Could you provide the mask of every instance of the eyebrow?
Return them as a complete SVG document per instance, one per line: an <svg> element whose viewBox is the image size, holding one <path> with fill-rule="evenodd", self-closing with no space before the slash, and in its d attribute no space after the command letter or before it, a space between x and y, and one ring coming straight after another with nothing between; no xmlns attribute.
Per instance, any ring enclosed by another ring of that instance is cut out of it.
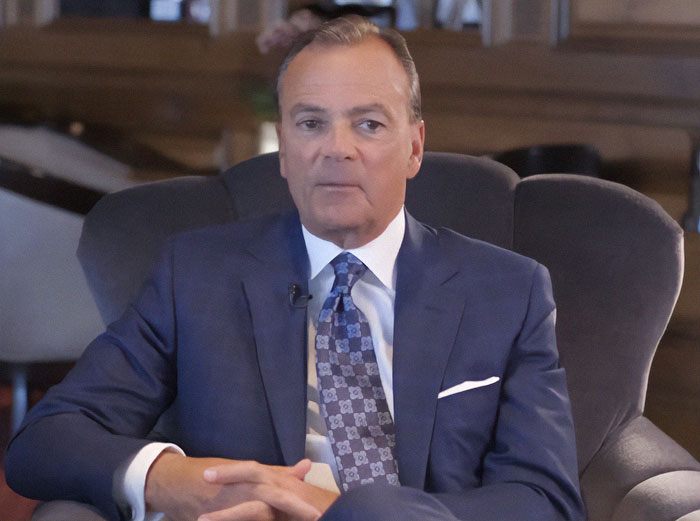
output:
<svg viewBox="0 0 700 521"><path fill-rule="evenodd" d="M378 112L385 116L388 120L393 120L393 119L390 113L384 105L380 103L370 103L370 104L353 107L346 112L347 115L354 116L374 112ZM311 113L315 114L328 112L327 110L319 106L310 104L298 103L293 106L289 113L292 118L301 113Z"/></svg>
<svg viewBox="0 0 700 521"><path fill-rule="evenodd" d="M290 111L290 116L293 117L299 114L304 112L313 113L320 113L327 112L321 107L309 104L298 103L294 105Z"/></svg>
<svg viewBox="0 0 700 521"><path fill-rule="evenodd" d="M393 117L384 105L380 103L373 103L354 107L348 111L348 114L352 116L374 112L378 112L388 119L393 121Z"/></svg>

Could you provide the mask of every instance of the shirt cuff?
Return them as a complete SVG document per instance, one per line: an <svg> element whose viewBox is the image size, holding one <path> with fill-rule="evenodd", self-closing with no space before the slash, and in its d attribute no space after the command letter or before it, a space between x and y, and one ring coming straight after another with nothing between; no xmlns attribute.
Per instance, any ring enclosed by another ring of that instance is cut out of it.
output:
<svg viewBox="0 0 700 521"><path fill-rule="evenodd" d="M147 474L152 464L161 453L167 450L178 453L184 456L186 454L178 446L170 443L153 442L145 446L128 461L125 463L126 467L121 485L121 491L131 510L131 521L158 521L163 517L163 513L158 513L146 512L145 501L145 487Z"/></svg>

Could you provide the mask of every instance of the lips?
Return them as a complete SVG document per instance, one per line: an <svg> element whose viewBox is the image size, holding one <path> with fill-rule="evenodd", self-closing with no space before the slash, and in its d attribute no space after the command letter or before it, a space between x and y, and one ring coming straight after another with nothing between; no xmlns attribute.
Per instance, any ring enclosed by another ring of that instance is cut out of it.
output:
<svg viewBox="0 0 700 521"><path fill-rule="evenodd" d="M347 183L320 183L316 185L321 188L342 190L343 189L359 188L359 184Z"/></svg>

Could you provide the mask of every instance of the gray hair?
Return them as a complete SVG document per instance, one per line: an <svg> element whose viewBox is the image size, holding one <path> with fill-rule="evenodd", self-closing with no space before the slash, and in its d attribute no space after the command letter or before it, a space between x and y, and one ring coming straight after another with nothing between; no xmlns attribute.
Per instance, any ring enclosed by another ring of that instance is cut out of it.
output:
<svg viewBox="0 0 700 521"><path fill-rule="evenodd" d="M393 29L378 27L365 18L357 15L349 15L331 20L314 29L304 32L296 38L279 69L275 91L275 101L279 112L279 99L283 76L292 60L305 48L313 43L325 45L353 45L358 44L372 37L378 37L389 45L405 70L409 81L409 116L412 123L419 122L422 118L420 85L415 65L403 36Z"/></svg>

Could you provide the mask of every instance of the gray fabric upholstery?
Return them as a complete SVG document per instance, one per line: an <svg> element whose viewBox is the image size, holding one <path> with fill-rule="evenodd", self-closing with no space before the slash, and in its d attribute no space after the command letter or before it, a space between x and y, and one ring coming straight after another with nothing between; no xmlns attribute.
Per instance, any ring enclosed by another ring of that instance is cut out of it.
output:
<svg viewBox="0 0 700 521"><path fill-rule="evenodd" d="M699 508L690 500L700 476L700 464L642 416L649 369L655 348L666 326L679 292L683 267L682 230L654 201L624 186L588 177L550 174L519 180L513 171L493 161L454 154L426 153L420 174L408 184L406 206L414 216L432 225L442 225L533 257L550 269L558 308L557 334L562 362L567 371L576 428L582 488L591 521L675 519ZM246 161L214 179L178 179L132 189L105 197L87 218L78 254L105 320L115 319L137 290L166 235L181 230L284 210L293 206L274 153Z"/></svg>
<svg viewBox="0 0 700 521"><path fill-rule="evenodd" d="M691 471L692 480L700 477L700 464L688 453L647 419L639 416L608 437L600 451L595 455L581 476L582 492L588 508L589 519L602 520L610 519L618 506L629 492L638 485L659 475L670 475L677 471ZM695 496L700 502L700 489L696 484ZM653 516L639 519L655 519ZM674 497L673 492L667 497Z"/></svg>
<svg viewBox="0 0 700 521"><path fill-rule="evenodd" d="M280 176L278 153L271 153L256 157L238 164L223 173L221 177L231 199L235 204L238 219L247 219L284 211L294 207L292 199L287 188L286 180Z"/></svg>
<svg viewBox="0 0 700 521"><path fill-rule="evenodd" d="M51 501L53 502L40 503L35 510L30 521L105 521L105 518L94 508L89 505L72 501Z"/></svg>
<svg viewBox="0 0 700 521"><path fill-rule="evenodd" d="M700 510L696 510L696 511L690 513L676 520L677 521L700 521Z"/></svg>
<svg viewBox="0 0 700 521"><path fill-rule="evenodd" d="M516 190L514 250L536 259L550 269L558 311L557 339L562 365L566 366L577 434L580 468L584 469L606 439L616 430L642 413L651 359L668 321L679 292L683 273L682 230L654 201L624 186L588 177L567 175L544 175L530 177L520 182Z"/></svg>
<svg viewBox="0 0 700 521"><path fill-rule="evenodd" d="M465 235L507 248L511 248L513 228L513 196L518 177L513 171L501 164L489 159L472 157L459 154L439 153L426 153L422 167L417 176L407 183L406 206L413 216L419 220L435 227L447 227Z"/></svg>
<svg viewBox="0 0 700 521"><path fill-rule="evenodd" d="M148 274L165 239L173 233L234 220L238 215L220 177L182 177L164 181L147 184L106 195L96 204L85 223L78 250L78 256L104 322L109 323L117 318L137 295L141 285Z"/></svg>
<svg viewBox="0 0 700 521"><path fill-rule="evenodd" d="M651 520L658 521L674 521L687 512L692 511L700 507L700 473L691 471L673 471L653 477L635 486L625 497L616 509L611 521ZM675 498L673 502L668 501L669 497Z"/></svg>
<svg viewBox="0 0 700 521"><path fill-rule="evenodd" d="M677 505L679 515L692 509L668 487L666 497L644 495L644 486L628 499L628 492L659 475L666 475L669 483L674 481L672 470L687 470L700 476L700 466L693 458L642 416L650 366L658 342L665 329L679 293L683 270L683 242L681 229L656 202L624 186L583 176L543 175L523 179L516 188L513 249L538 260L550 269L558 311L557 339L562 365L566 368L576 429L582 489L592 521L609 520L622 500L639 512ZM660 519L650 515L624 518L646 520Z"/></svg>

